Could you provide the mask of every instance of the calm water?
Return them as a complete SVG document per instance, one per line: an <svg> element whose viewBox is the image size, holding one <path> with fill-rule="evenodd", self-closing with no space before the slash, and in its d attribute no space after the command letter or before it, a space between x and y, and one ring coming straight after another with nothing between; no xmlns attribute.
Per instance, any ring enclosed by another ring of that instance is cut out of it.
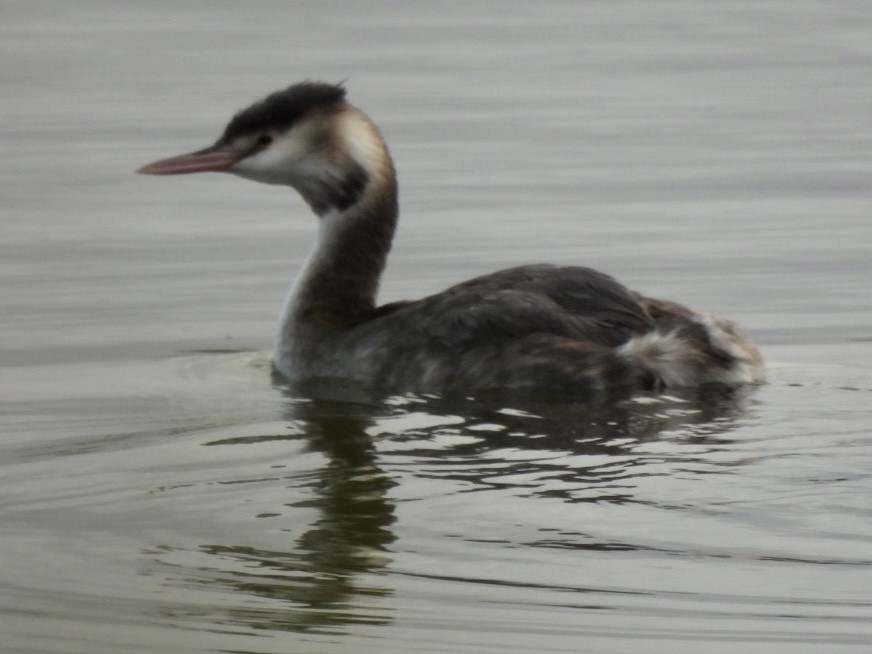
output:
<svg viewBox="0 0 872 654"><path fill-rule="evenodd" d="M0 651L20 653L345 652L860 653L872 643L872 4L846 1L656 2L433 3L4 1L0 6L0 189L0 364ZM278 304L311 243L315 222L292 192L218 176L155 180L131 174L143 162L209 144L234 110L274 89L304 78L348 80L349 94L382 125L400 169L404 218L383 291L384 300L421 296L469 276L512 264L544 260L597 266L640 290L710 308L738 320L759 342L770 363L770 384L733 395L644 397L607 409L564 404L404 397L376 400L348 389L288 389L271 379L268 355Z"/></svg>

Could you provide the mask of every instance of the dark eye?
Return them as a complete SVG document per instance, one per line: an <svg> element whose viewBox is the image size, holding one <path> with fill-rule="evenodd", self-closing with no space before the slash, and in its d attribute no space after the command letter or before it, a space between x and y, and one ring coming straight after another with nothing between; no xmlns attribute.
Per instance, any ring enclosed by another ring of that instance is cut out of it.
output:
<svg viewBox="0 0 872 654"><path fill-rule="evenodd" d="M272 136L265 134L261 134L263 135L258 136L255 142L255 147L259 149L265 148L271 144L273 140Z"/></svg>

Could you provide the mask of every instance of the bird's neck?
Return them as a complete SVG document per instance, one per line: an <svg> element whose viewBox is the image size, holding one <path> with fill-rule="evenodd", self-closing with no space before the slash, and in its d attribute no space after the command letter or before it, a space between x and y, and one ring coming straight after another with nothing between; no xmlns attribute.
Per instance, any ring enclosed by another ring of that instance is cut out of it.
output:
<svg viewBox="0 0 872 654"><path fill-rule="evenodd" d="M282 314L276 349L276 362L298 359L322 341L367 320L374 311L379 282L391 245L398 217L397 189L392 167L389 162L385 174L372 178L358 201L345 209L330 208L319 217L319 230L315 247L293 284Z"/></svg>

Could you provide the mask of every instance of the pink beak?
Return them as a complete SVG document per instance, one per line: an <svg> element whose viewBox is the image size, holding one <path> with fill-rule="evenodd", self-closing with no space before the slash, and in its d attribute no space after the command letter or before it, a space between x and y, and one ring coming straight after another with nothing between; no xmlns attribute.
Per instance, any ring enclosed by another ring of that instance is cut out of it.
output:
<svg viewBox="0 0 872 654"><path fill-rule="evenodd" d="M207 149L156 161L137 170L138 173L153 175L175 175L214 171L215 172L227 172L233 165L248 153L244 151L229 149L217 149L207 148Z"/></svg>

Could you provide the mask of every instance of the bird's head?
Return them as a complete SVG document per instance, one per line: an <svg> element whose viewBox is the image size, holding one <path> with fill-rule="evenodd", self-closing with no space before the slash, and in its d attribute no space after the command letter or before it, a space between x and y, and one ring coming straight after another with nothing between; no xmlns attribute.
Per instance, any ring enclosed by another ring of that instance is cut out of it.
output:
<svg viewBox="0 0 872 654"><path fill-rule="evenodd" d="M272 94L236 114L227 125L222 135L213 145L198 151L157 161L143 167L137 172L155 175L173 175L213 171L230 173L264 183L286 185L295 188L319 215L332 210L344 210L358 202L369 187L380 182L393 181L393 167L385 144L377 129L365 115L345 101L345 89L339 85L311 82L302 82Z"/></svg>

